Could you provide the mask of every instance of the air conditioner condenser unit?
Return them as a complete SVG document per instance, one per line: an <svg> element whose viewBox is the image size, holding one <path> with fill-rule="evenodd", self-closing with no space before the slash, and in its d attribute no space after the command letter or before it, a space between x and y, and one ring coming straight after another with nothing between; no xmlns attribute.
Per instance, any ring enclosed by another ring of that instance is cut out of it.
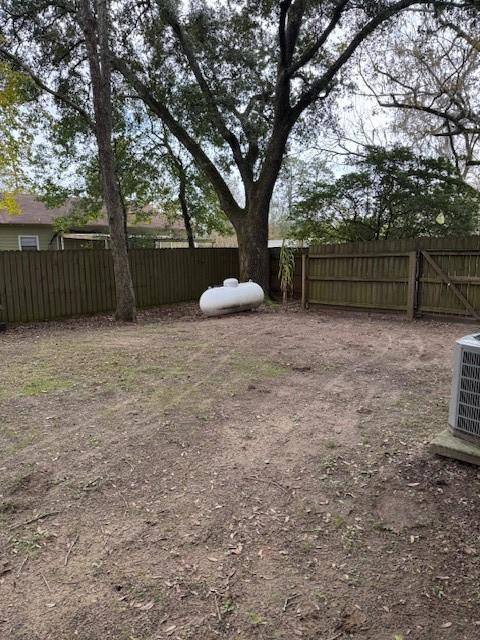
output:
<svg viewBox="0 0 480 640"><path fill-rule="evenodd" d="M454 349L453 373L449 411L449 427L455 436L480 444L480 334L473 334L457 340Z"/></svg>
<svg viewBox="0 0 480 640"><path fill-rule="evenodd" d="M480 333L466 336L456 341L454 349L453 366L453 374L449 410L448 428L440 432L430 443L430 451L435 454L459 460L480 466Z"/></svg>

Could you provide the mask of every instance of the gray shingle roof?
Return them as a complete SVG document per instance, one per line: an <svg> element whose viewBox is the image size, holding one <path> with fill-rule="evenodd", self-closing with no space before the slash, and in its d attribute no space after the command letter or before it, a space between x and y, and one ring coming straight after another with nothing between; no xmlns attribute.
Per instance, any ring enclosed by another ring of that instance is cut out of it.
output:
<svg viewBox="0 0 480 640"><path fill-rule="evenodd" d="M40 225L53 226L55 218L67 215L70 210L68 204L57 208L48 208L34 196L29 194L17 194L16 199L21 211L21 215L11 215L5 210L0 208L0 225L4 224L9 225ZM129 224L129 229L175 229L179 230L184 228L182 223L179 219L173 223L169 222L165 216L161 214L153 215L150 223L146 222L142 222L137 224ZM90 221L83 229L100 231L107 229L107 222L106 218L99 219Z"/></svg>

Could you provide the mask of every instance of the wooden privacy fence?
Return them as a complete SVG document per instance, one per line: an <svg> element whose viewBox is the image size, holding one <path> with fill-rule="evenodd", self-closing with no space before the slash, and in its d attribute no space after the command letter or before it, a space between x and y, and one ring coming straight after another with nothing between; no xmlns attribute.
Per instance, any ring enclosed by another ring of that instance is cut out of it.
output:
<svg viewBox="0 0 480 640"><path fill-rule="evenodd" d="M24 322L113 311L115 307L115 292L111 252L104 250L87 249L85 250L24 252L16 251L0 252L0 307L0 318L10 322ZM138 307L147 307L197 299L209 285L219 284L228 276L238 277L238 249L221 248L217 249L200 249L145 249L131 250L129 254Z"/></svg>
<svg viewBox="0 0 480 640"><path fill-rule="evenodd" d="M405 311L410 319L423 314L455 315L480 319L480 237L463 238L426 238L331 245L311 248L309 254L303 258L302 279L302 303L362 309Z"/></svg>
<svg viewBox="0 0 480 640"><path fill-rule="evenodd" d="M301 294L303 305L315 304L347 308L404 311L411 318L424 314L447 314L480 319L480 236L460 239L421 239L319 246L296 255L294 294ZM0 318L9 322L24 322L106 312L115 309L115 295L112 259L109 251L89 249L85 250L24 252L10 251L0 252ZM197 299L209 285L219 284L228 276L238 276L238 249L136 249L129 252L138 307L142 308ZM270 250L271 290L278 293L278 249Z"/></svg>

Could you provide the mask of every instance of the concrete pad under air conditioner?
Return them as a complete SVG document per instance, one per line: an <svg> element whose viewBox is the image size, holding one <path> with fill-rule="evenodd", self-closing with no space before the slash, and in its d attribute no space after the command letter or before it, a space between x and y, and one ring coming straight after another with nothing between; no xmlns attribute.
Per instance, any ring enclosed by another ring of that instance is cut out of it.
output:
<svg viewBox="0 0 480 640"><path fill-rule="evenodd" d="M430 444L430 451L438 455L455 459L475 465L480 466L480 446L464 440L453 435L448 428L437 435Z"/></svg>

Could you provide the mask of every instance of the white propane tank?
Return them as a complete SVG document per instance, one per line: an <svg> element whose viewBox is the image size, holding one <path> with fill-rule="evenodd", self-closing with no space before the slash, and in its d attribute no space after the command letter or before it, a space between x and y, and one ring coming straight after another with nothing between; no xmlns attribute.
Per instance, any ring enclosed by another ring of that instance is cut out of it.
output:
<svg viewBox="0 0 480 640"><path fill-rule="evenodd" d="M203 313L208 316L214 316L237 312L256 308L261 305L264 299L264 293L262 288L257 284L251 281L240 283L234 278L229 278L223 281L223 286L215 287L210 287L204 292L200 298L200 307Z"/></svg>

